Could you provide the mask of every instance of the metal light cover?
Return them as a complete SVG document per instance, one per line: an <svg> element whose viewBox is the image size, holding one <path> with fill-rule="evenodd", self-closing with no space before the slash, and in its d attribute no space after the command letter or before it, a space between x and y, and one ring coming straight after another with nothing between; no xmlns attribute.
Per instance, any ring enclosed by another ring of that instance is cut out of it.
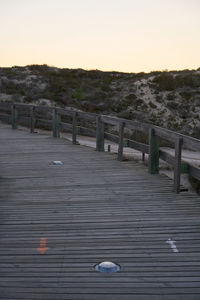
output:
<svg viewBox="0 0 200 300"><path fill-rule="evenodd" d="M63 165L62 161L53 161L53 165Z"/></svg>
<svg viewBox="0 0 200 300"><path fill-rule="evenodd" d="M105 261L100 263L96 265L95 266L95 270L101 272L107 273L118 272L120 270L120 266L119 265L114 263L115 262Z"/></svg>

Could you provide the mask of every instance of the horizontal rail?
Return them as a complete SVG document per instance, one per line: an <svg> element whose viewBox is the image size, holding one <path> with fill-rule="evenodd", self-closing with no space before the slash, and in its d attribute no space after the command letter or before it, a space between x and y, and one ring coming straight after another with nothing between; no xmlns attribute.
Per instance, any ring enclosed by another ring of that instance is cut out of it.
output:
<svg viewBox="0 0 200 300"><path fill-rule="evenodd" d="M71 124L67 123L60 122L59 125L60 123L60 128L65 130L68 131L72 132L72 130L73 126Z"/></svg>
<svg viewBox="0 0 200 300"><path fill-rule="evenodd" d="M77 127L78 134L91 137L96 137L96 131L94 130L83 127Z"/></svg>
<svg viewBox="0 0 200 300"><path fill-rule="evenodd" d="M72 110L68 110L60 108L56 108L58 114L60 114L62 116L66 116L73 117L74 113L74 111Z"/></svg>
<svg viewBox="0 0 200 300"><path fill-rule="evenodd" d="M174 167L176 163L175 158L175 157L168 153L162 150L159 150L159 158L166 162ZM189 166L187 162L183 161L182 160L181 167L181 173L189 173Z"/></svg>
<svg viewBox="0 0 200 300"><path fill-rule="evenodd" d="M199 140L195 138L191 137L178 133L174 132L170 130L164 129L166 128L162 128L155 126L153 126L156 135L169 141L171 141L175 142L177 139L178 138L182 138L183 142L183 147L184 147L190 150L196 151L200 151L200 140Z"/></svg>
<svg viewBox="0 0 200 300"><path fill-rule="evenodd" d="M188 172L189 175L197 179L198 180L200 180L200 169L194 166L188 164L189 171Z"/></svg>
<svg viewBox="0 0 200 300"><path fill-rule="evenodd" d="M40 119L35 120L37 121L38 125L40 124L46 126L50 128L52 127L52 122L48 120Z"/></svg>
<svg viewBox="0 0 200 300"><path fill-rule="evenodd" d="M149 154L149 145L148 145L141 143L131 140L127 140L126 148L127 147L129 147L142 152L148 154Z"/></svg>
<svg viewBox="0 0 200 300"><path fill-rule="evenodd" d="M2 110L2 108L6 108L10 109L12 105L12 103L8 102L0 102L0 106Z"/></svg>
<svg viewBox="0 0 200 300"><path fill-rule="evenodd" d="M11 123L11 115L9 115L4 113L0 113L0 120L6 123Z"/></svg>
<svg viewBox="0 0 200 300"><path fill-rule="evenodd" d="M104 134L104 138L110 141L118 144L119 140L119 137L116 135L115 135L105 132Z"/></svg>

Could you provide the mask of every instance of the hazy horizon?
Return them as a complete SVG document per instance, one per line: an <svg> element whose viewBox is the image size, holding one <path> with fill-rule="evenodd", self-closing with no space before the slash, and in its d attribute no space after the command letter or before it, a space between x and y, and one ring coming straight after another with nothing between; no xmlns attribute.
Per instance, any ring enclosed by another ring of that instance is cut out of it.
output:
<svg viewBox="0 0 200 300"><path fill-rule="evenodd" d="M159 70L154 70L148 71L128 72L122 71L110 70L94 69L89 69L77 67L78 68L72 68L65 66L67 67L59 67L54 65L42 64L30 64L26 65L15 65L7 67L1 66L0 67L1 68L17 68L17 67L21 68L25 68L34 65L43 66L47 65L46 66L50 68L65 69L80 70L89 71L93 71L110 72L128 73L146 73L146 74L154 72L179 72L187 70L192 71L197 71L200 67L194 68L195 69L190 68L186 69L175 69L167 70L169 69Z"/></svg>
<svg viewBox="0 0 200 300"><path fill-rule="evenodd" d="M0 63L1 67L24 66L34 64L40 65L44 64L61 68L93 70L126 72L131 73L171 70L198 69L200 65L199 55L200 51L200 17L200 0L170 0L166 1L154 0L103 0L34 0L0 0L0 24L2 29L0 33L1 46L0 51Z"/></svg>

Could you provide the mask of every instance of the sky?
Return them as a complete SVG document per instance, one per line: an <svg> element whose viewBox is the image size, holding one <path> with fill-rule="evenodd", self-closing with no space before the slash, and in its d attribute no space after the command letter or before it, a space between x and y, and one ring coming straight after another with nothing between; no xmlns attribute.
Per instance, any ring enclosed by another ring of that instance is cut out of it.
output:
<svg viewBox="0 0 200 300"><path fill-rule="evenodd" d="M0 0L0 67L23 66L33 64L45 64L62 68L81 68L89 70L94 69L109 71L134 72L148 72L158 70L172 70L195 69L200 68L200 0Z"/></svg>

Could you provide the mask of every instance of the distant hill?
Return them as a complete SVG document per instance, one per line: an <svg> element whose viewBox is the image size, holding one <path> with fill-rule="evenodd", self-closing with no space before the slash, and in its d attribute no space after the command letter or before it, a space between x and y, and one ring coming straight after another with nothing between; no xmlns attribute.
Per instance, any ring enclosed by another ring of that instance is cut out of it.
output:
<svg viewBox="0 0 200 300"><path fill-rule="evenodd" d="M62 107L72 107L84 111L113 115L120 117L151 123L199 138L200 138L200 68L196 70L170 71L143 73L135 73L105 72L97 70L88 71L81 69L61 69L44 65L32 65L23 67L0 68L0 101L22 102L27 103L43 105L56 105Z"/></svg>

